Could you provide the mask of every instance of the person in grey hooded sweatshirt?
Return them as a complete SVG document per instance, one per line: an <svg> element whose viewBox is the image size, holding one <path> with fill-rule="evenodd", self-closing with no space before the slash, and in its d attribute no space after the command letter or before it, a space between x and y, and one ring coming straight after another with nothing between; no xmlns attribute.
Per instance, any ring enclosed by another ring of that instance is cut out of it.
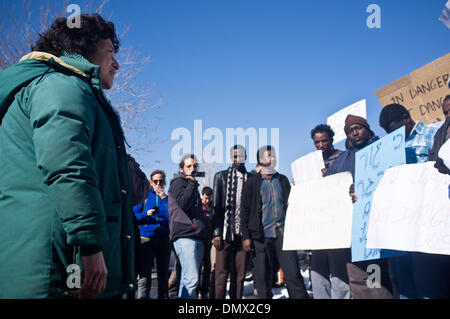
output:
<svg viewBox="0 0 450 319"><path fill-rule="evenodd" d="M181 277L178 297L182 299L196 299L196 291L199 281L199 270L203 255L203 241L207 236L206 218L203 212L201 198L198 189L199 184L195 178L198 167L197 158L192 154L188 154L183 156L179 166L179 170L180 174L176 174L170 183L168 194L168 202L170 226L170 237L181 265Z"/></svg>

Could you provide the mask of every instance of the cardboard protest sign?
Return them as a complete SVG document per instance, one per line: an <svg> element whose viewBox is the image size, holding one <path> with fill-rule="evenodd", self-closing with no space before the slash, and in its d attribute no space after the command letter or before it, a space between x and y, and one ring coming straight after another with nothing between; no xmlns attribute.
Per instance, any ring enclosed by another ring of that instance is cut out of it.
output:
<svg viewBox="0 0 450 319"><path fill-rule="evenodd" d="M350 114L366 118L366 100L364 99L344 108L339 111L328 117L327 124L332 128L335 133L334 139L334 143L337 143L345 139L346 139L346 135L344 131L345 121L346 117Z"/></svg>
<svg viewBox="0 0 450 319"><path fill-rule="evenodd" d="M322 178L322 174L321 170L326 167L325 166L323 159L322 151L318 151L312 152L306 155L301 157L295 161L291 165L292 175L294 179L295 185L306 181L315 179Z"/></svg>
<svg viewBox="0 0 450 319"><path fill-rule="evenodd" d="M378 184L386 169L406 163L405 146L405 126L402 127L376 141L359 151L355 155L355 171L354 184L357 200L354 204L352 231L352 262L381 258L391 256L390 252L379 251L381 249L366 249L366 244L368 227L373 194Z"/></svg>
<svg viewBox="0 0 450 319"><path fill-rule="evenodd" d="M371 210L367 243L367 247L372 247L450 255L450 203L449 194L450 176L439 172L434 167L435 161L417 164L409 164L391 168L386 171L375 192Z"/></svg>
<svg viewBox="0 0 450 319"><path fill-rule="evenodd" d="M450 69L450 52L444 56L412 72L378 90L375 92L380 102L383 107L392 103L397 103L406 107L415 121L422 121L428 124L443 120L444 116L442 110L442 106L443 98L448 94L448 88L447 83L449 79Z"/></svg>
<svg viewBox="0 0 450 319"><path fill-rule="evenodd" d="M291 188L289 199L289 204L286 215L283 245L283 250L335 249L336 248L346 248L350 247L351 241L351 229L353 205L348 193L349 188L353 181L351 173L345 172L322 178L297 184Z"/></svg>

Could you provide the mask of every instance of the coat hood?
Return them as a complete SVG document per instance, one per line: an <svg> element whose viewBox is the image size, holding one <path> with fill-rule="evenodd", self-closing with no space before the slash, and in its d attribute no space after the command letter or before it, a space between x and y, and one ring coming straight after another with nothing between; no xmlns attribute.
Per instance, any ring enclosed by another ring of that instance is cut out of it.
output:
<svg viewBox="0 0 450 319"><path fill-rule="evenodd" d="M19 62L7 68L0 72L0 124L9 106L13 101L15 96L21 89L29 84L35 79L50 73L57 72L65 73L71 75L75 75L90 81L94 87L102 91L99 77L100 67L90 63L80 55L74 54L66 54L60 57L57 57L48 53L42 52L34 51L21 58Z"/></svg>

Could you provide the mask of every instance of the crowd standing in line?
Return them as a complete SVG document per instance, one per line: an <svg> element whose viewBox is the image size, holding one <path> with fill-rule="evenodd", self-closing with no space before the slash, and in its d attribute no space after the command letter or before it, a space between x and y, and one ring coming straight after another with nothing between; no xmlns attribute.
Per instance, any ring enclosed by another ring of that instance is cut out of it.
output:
<svg viewBox="0 0 450 319"><path fill-rule="evenodd" d="M197 175L199 164L194 154L183 155L178 170L165 194L166 174L161 170L152 171L149 182L137 162L126 151L124 134L118 116L102 91L112 88L115 73L120 67L114 56L120 45L114 25L97 14L81 14L82 28L70 29L65 18L58 18L40 35L31 52L18 63L0 72L0 209L0 252L0 298L121 298L125 295L145 299L150 297L152 270L156 260L159 299L174 297L185 299L206 298L225 299L229 277L231 299L243 299L244 280L251 260L256 298L272 299L273 274L281 267L289 297L297 299L309 298L299 266L297 251L282 251L287 207L291 186L286 176L276 171L276 150L270 145L261 147L256 154L258 165L250 174L245 167L247 155L244 146L234 145L230 151L232 166L215 174L213 188L204 187L200 196ZM311 277L313 298L366 299L418 298L450 298L450 256L407 251L401 256L351 263L351 250L347 249L313 250L311 260ZM435 167L442 174L450 174L450 170L438 155L439 150L450 137L450 94L443 99L442 110L446 120L439 129L414 121L405 105L389 104L380 111L379 124L388 134L404 125L406 164L435 161ZM355 152L378 140L366 119L351 114L345 119L346 151L336 150L333 145L334 132L328 125L318 124L311 132L315 147L322 152L325 167L322 172L324 177L343 172L355 173ZM378 264L381 277L380 288L367 287L369 264ZM82 281L80 288L68 281L68 266L80 266ZM176 256L176 265L169 280L169 264L172 251ZM354 203L358 200L352 185L348 193Z"/></svg>

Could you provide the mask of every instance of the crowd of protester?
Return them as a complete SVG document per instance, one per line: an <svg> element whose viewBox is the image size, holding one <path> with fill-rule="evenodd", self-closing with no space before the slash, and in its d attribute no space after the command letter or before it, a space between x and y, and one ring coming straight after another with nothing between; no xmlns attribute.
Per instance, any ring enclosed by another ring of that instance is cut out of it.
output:
<svg viewBox="0 0 450 319"><path fill-rule="evenodd" d="M112 87L115 73L120 67L114 57L120 46L113 23L95 15L82 15L83 28L74 30L67 27L66 19L58 17L46 32L40 34L32 52L16 64L0 73L0 252L0 298L122 298L125 294L130 298L151 298L152 274L156 265L158 298L183 298L241 299L247 274L252 273L256 298L273 298L274 273L281 272L290 298L303 299L310 298L300 270L297 252L283 250L284 229L291 184L286 176L276 170L277 154L271 145L262 146L256 153L258 164L254 171L248 171L245 165L247 153L243 146L235 145L229 150L232 162L228 168L215 174L213 185L199 190L198 173L200 164L194 154L183 155L175 176L169 181L166 194L166 173L161 170L152 171L149 181L133 157L126 153L125 140L119 118L102 91ZM311 257L312 298L367 299L415 298L450 298L450 256L407 251L401 256L352 263L350 248L314 250ZM392 104L382 108L378 124L388 133L405 126L405 148L407 164L435 161L435 166L441 174L450 174L450 170L438 156L439 149L450 137L450 94L443 99L442 110L446 118L440 130L413 120L406 105ZM325 167L322 172L324 177L347 171L355 174L355 153L378 139L365 118L350 114L345 120L346 150L336 150L333 145L334 132L328 125L319 124L310 131L314 146L322 152ZM366 270L369 263L381 268L381 286L371 289L366 283L369 275ZM79 265L80 272L67 273L70 265ZM354 203L358 199L352 187L348 192ZM172 253L176 259L169 278L170 261Z"/></svg>

